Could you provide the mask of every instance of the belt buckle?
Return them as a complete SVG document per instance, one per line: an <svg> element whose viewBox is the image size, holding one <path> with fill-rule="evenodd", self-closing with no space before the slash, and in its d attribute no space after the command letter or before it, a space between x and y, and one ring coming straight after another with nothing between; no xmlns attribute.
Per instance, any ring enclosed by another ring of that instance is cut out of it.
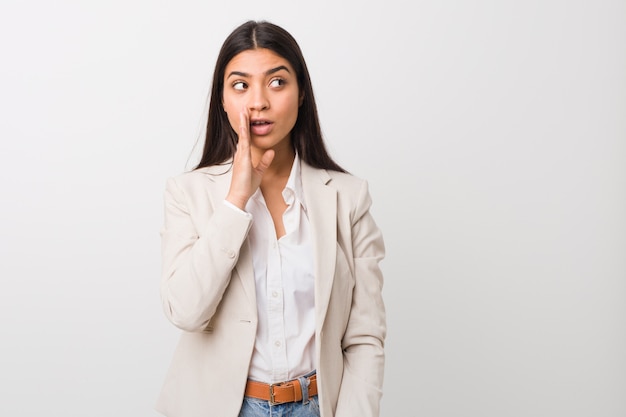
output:
<svg viewBox="0 0 626 417"><path fill-rule="evenodd" d="M269 385L270 397L269 404L273 406L278 404L280 404L275 401L274 387L279 385L281 384L271 384Z"/></svg>

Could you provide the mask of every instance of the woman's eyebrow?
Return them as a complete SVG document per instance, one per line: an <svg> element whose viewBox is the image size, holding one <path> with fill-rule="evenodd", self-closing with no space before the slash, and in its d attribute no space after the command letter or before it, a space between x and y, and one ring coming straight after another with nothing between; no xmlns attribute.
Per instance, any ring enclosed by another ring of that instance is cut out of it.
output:
<svg viewBox="0 0 626 417"><path fill-rule="evenodd" d="M282 65L277 67L276 67L269 70L265 72L265 75L270 75L277 72L281 70L284 70L288 72L288 73L290 72L288 68L286 66Z"/></svg>
<svg viewBox="0 0 626 417"><path fill-rule="evenodd" d="M232 76L238 76L246 78L250 76L248 75L250 74L238 71L232 71L228 76L227 78L229 78Z"/></svg>
<svg viewBox="0 0 626 417"><path fill-rule="evenodd" d="M265 76L273 74L281 70L286 70L284 71L290 72L288 68L286 66L282 65L268 70L263 74L267 75ZM238 71L231 71L227 77L228 79L232 76L238 76L246 78L250 77L250 74L244 72Z"/></svg>

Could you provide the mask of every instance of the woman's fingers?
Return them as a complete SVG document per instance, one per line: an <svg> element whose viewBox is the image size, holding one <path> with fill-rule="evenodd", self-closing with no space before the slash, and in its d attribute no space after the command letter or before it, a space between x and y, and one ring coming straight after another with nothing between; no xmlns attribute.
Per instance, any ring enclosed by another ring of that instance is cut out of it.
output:
<svg viewBox="0 0 626 417"><path fill-rule="evenodd" d="M270 165L275 155L275 151L271 149L265 152L262 157L255 169L257 171L259 178L259 184L261 178L265 171Z"/></svg>
<svg viewBox="0 0 626 417"><path fill-rule="evenodd" d="M240 113L239 134L238 144L243 146L249 148L250 141L249 126L249 115L247 109L244 108Z"/></svg>
<svg viewBox="0 0 626 417"><path fill-rule="evenodd" d="M253 168L251 160L251 156L249 130L249 117L246 109L243 109L240 114L238 142L235 154L233 160L233 175L231 181L230 189L226 199L241 209L244 208L249 198L255 192Z"/></svg>
<svg viewBox="0 0 626 417"><path fill-rule="evenodd" d="M260 185L262 177L274 159L275 151L270 149L264 152L264 153L256 166L253 165L251 153L249 123L249 114L247 109L243 109L240 114L239 131L238 143L233 162L233 174L227 200L243 210L248 200Z"/></svg>

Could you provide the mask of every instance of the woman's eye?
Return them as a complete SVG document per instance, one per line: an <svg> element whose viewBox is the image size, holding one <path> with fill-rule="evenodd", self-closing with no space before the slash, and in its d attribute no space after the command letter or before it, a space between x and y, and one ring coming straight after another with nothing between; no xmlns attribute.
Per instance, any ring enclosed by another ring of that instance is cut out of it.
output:
<svg viewBox="0 0 626 417"><path fill-rule="evenodd" d="M233 89L240 91L241 91L245 90L246 86L246 85L244 82L240 81L233 83Z"/></svg>
<svg viewBox="0 0 626 417"><path fill-rule="evenodd" d="M271 80L270 85L272 87L279 87L285 84L285 81L282 79L279 78Z"/></svg>

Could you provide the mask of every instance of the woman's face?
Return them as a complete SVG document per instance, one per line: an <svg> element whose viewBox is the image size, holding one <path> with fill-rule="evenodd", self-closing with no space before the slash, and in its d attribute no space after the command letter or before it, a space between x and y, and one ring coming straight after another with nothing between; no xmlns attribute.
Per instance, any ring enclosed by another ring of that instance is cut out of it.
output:
<svg viewBox="0 0 626 417"><path fill-rule="evenodd" d="M260 150L273 149L277 151L290 147L290 133L297 119L300 102L299 91L296 74L288 61L270 50L261 48L253 50L246 50L233 57L226 67L224 78L223 107L234 130L239 133L240 115L242 111L248 113L251 146Z"/></svg>

